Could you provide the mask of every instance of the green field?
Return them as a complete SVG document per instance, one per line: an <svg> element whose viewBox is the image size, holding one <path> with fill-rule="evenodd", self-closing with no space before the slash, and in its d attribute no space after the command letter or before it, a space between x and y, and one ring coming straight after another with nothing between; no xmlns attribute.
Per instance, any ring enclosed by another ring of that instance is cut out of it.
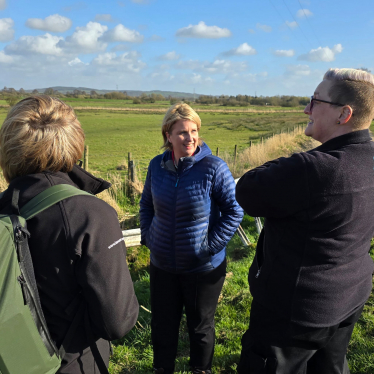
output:
<svg viewBox="0 0 374 374"><path fill-rule="evenodd" d="M138 166L141 180L145 177L144 173L150 160L162 151L160 148L163 144L161 132L161 125L163 114L112 111L108 110L75 110L86 134L86 143L89 147L89 162L90 170L98 171L105 174L116 169L127 157L129 151ZM200 135L206 142L214 154L219 146L220 156L226 152L233 154L236 144L239 152L248 147L250 141L260 141L262 137L267 137L282 130L292 129L297 125L305 125L307 118L302 112L289 113L200 113L202 124ZM0 108L0 121L2 122L7 112L6 108Z"/></svg>
<svg viewBox="0 0 374 374"><path fill-rule="evenodd" d="M149 103L133 104L133 100L100 99L90 98L84 98L64 97L62 100L73 107L98 108L114 108L147 109L153 109L158 110L163 109L166 111L170 105L170 101L157 101L154 103ZM305 109L302 107L293 107L289 108L277 106L257 106L239 107L221 106L217 104L211 104L207 105L191 103L191 106L196 110L218 110L225 111L229 110L242 111L251 111L255 110L266 111L299 111ZM6 101L0 98L0 106L8 105Z"/></svg>

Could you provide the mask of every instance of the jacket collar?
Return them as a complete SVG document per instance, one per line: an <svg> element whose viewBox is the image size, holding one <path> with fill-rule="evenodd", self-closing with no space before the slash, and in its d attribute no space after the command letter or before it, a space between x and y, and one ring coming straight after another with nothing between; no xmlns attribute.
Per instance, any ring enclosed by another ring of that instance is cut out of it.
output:
<svg viewBox="0 0 374 374"><path fill-rule="evenodd" d="M198 162L208 155L211 155L212 153L210 149L205 142L200 146L198 146L194 155L190 157L184 157L182 161L179 162L179 166L181 163L181 169L184 170L187 168L191 167ZM172 152L168 150L163 153L161 163L161 167L172 172L176 172L173 162L172 157Z"/></svg>
<svg viewBox="0 0 374 374"><path fill-rule="evenodd" d="M15 188L20 190L20 206L38 193L51 186L50 182L47 180L49 176L56 180L57 184L68 184L95 195L109 188L112 184L100 178L94 176L75 164L72 171L67 173L45 171L41 173L27 175L18 177L12 180L8 187L8 188L0 198L0 209L11 201L12 192Z"/></svg>
<svg viewBox="0 0 374 374"><path fill-rule="evenodd" d="M314 149L320 151L327 151L337 149L343 146L351 144L358 144L368 142L372 140L369 130L365 128L365 130L354 131L337 137L331 139L324 143L320 146Z"/></svg>

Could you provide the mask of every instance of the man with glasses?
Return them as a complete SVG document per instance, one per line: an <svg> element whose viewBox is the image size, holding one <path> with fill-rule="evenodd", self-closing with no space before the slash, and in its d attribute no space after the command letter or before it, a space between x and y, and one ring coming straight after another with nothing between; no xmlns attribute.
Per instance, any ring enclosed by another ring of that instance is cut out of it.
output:
<svg viewBox="0 0 374 374"><path fill-rule="evenodd" d="M264 229L259 238L255 258L249 271L249 285L253 300L251 308L250 325L242 340L242 353L238 368L238 373L261 374L348 374L349 370L345 354L354 327L372 290L373 262L369 254L371 239L374 235L374 146L369 133L369 128L374 117L374 76L364 71L352 69L329 69L303 112L310 118L304 133L323 144L310 151L271 161L246 173L237 183L236 198L239 203L250 216L265 217Z"/></svg>

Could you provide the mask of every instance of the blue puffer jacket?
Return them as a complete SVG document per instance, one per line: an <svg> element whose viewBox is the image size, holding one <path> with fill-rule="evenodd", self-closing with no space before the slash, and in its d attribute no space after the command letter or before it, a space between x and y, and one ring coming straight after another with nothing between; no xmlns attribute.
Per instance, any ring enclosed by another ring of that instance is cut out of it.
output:
<svg viewBox="0 0 374 374"><path fill-rule="evenodd" d="M161 155L155 157L150 163L143 193L140 203L140 219L142 243L151 250L151 262L157 267L169 272L178 273L198 272L210 270L222 263L226 254L225 247L235 232L240 223L244 212L235 200L235 182L225 162L219 158L212 155L208 146L204 143L197 150L194 156L185 158L179 161L177 172L174 167L170 151L166 151Z"/></svg>

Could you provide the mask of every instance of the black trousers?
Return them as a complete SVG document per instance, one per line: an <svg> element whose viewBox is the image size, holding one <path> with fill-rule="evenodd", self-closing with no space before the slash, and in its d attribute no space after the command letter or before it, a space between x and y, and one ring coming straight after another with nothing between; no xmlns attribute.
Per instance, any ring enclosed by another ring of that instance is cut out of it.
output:
<svg viewBox="0 0 374 374"><path fill-rule="evenodd" d="M337 325L323 328L311 328L300 326L292 326L280 320L272 322L270 327L267 312L253 301L252 305L249 330L243 335L241 356L237 371L241 374L350 374L346 356L347 349L355 324L363 311L363 306L359 308L349 317Z"/></svg>
<svg viewBox="0 0 374 374"><path fill-rule="evenodd" d="M214 351L215 330L214 323L214 316L220 294L226 274L226 260L215 269L206 272L182 274L175 274L164 271L151 264L150 269L150 278L152 321L151 320L153 350L154 354L154 368L163 368L165 373L173 373L177 351L180 320L184 305L190 341L190 366L195 369L210 370Z"/></svg>

